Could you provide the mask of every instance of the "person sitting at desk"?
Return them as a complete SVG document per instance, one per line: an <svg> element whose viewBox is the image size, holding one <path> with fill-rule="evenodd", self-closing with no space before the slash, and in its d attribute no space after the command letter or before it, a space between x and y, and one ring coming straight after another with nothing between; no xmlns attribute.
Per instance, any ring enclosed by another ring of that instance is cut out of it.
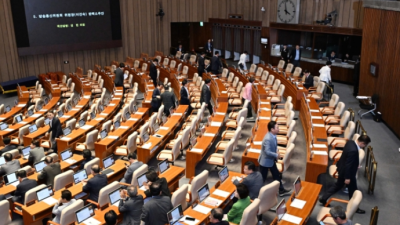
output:
<svg viewBox="0 0 400 225"><path fill-rule="evenodd" d="M21 170L17 172L17 177L19 181L19 183L16 188L16 190L14 194L13 201L22 204L24 204L25 200L25 194L31 189L37 186L38 185L36 180L27 178L27 175L25 170Z"/></svg>
<svg viewBox="0 0 400 225"><path fill-rule="evenodd" d="M123 213L123 219L121 225L140 225L140 220L142 212L142 208L144 204L143 196L138 194L137 188L132 185L127 188L127 190L120 190L120 201L118 209L119 209L119 212Z"/></svg>
<svg viewBox="0 0 400 225"><path fill-rule="evenodd" d="M173 209L173 206L169 197L163 195L162 186L160 183L155 182L150 185L150 191L152 198L145 204L144 204L142 212L141 219L146 225L164 225L169 223L167 216L165 216L169 211Z"/></svg>
<svg viewBox="0 0 400 225"><path fill-rule="evenodd" d="M310 73L310 71L306 70L304 70L304 76L306 76L305 81L303 84L303 85L306 89L310 89L309 88L314 86L314 78Z"/></svg>
<svg viewBox="0 0 400 225"><path fill-rule="evenodd" d="M234 193L235 197L239 199L235 202L230 210L227 215L228 221L237 224L239 224L242 218L243 213L246 208L251 204L251 201L249 195L249 190L245 184L239 183L240 184L236 185L236 189Z"/></svg>
<svg viewBox="0 0 400 225"><path fill-rule="evenodd" d="M346 212L341 206L335 206L331 208L329 212L332 217L334 221L337 225L353 225L354 223L349 219L347 219Z"/></svg>
<svg viewBox="0 0 400 225"><path fill-rule="evenodd" d="M117 215L115 211L113 210L109 210L106 214L105 212L104 219L106 223L106 225L116 225L117 223Z"/></svg>
<svg viewBox="0 0 400 225"><path fill-rule="evenodd" d="M335 53L336 52L332 51L330 56L328 56L328 61L333 62L335 61L336 57Z"/></svg>
<svg viewBox="0 0 400 225"><path fill-rule="evenodd" d="M210 221L210 225L229 225L229 222L227 221L222 221L224 214L223 215L223 210L220 208L215 208L211 210L211 213L209 217Z"/></svg>
<svg viewBox="0 0 400 225"><path fill-rule="evenodd" d="M149 191L149 186L153 183L155 183L160 184L161 188L162 195L165 196L171 197L171 192L170 192L166 178L159 178L156 172L152 170L150 170L146 175L146 177L148 181L147 183L144 183L144 185L147 190L145 191L146 197L151 197L152 195L152 193L150 189Z"/></svg>
<svg viewBox="0 0 400 225"><path fill-rule="evenodd" d="M84 149L83 152L83 160L80 165L79 167L79 171L80 170L84 169L85 164L95 158L92 155L91 151L88 149Z"/></svg>
<svg viewBox="0 0 400 225"><path fill-rule="evenodd" d="M132 178L132 174L133 176L134 171L143 165L143 163L137 160L137 156L136 153L132 152L130 152L127 157L128 157L129 163L130 165L125 167L127 168L127 169L124 176L121 180L120 182L125 183L131 184Z"/></svg>
<svg viewBox="0 0 400 225"><path fill-rule="evenodd" d="M344 59L343 57L343 62L348 62L350 59L351 61L351 59L348 53L346 53Z"/></svg>
<svg viewBox="0 0 400 225"><path fill-rule="evenodd" d="M10 145L11 139L8 137L4 137L3 140L4 145L5 143L4 149L3 147L0 151L0 156L1 156L5 153L7 152L18 148L18 146L11 144Z"/></svg>
<svg viewBox="0 0 400 225"><path fill-rule="evenodd" d="M241 183L247 186L247 187L249 191L249 195L251 199L254 199L258 197L260 189L262 188L263 184L264 183L263 178L260 172L256 171L256 167L253 161L248 161L244 164L244 168L243 170L245 175L247 175L243 180ZM236 185L240 184L239 182L239 178L235 176L232 178L232 182Z"/></svg>
<svg viewBox="0 0 400 225"><path fill-rule="evenodd" d="M164 112L166 116L169 116L170 114L170 108L174 108L175 104L175 95L170 91L170 87L167 85L165 85L164 88L165 89L164 93L161 94L161 102L163 103L164 107Z"/></svg>
<svg viewBox="0 0 400 225"><path fill-rule="evenodd" d="M99 194L100 190L108 184L107 175L105 174L100 174L100 169L99 165L96 164L91 167L91 173L93 176L90 180L86 179L82 181L83 185L83 189L82 187L83 192L85 192L89 194L88 200L91 200L95 202L98 202Z"/></svg>
<svg viewBox="0 0 400 225"><path fill-rule="evenodd" d="M42 158L45 157L45 153L44 150L40 145L39 141L35 140L37 141L32 141L30 147L31 149L29 153L29 163L34 164L40 161L41 161Z"/></svg>
<svg viewBox="0 0 400 225"><path fill-rule="evenodd" d="M19 160L13 160L13 156L11 153L8 153L4 154L5 164L1 166L0 171L0 176L6 175L14 172L21 168Z"/></svg>
<svg viewBox="0 0 400 225"><path fill-rule="evenodd" d="M52 212L55 216L52 221L59 224L60 222L61 215L63 210L76 201L76 200L72 198L72 195L70 191L68 190L63 190L61 193L61 197L58 201L54 206Z"/></svg>
<svg viewBox="0 0 400 225"><path fill-rule="evenodd" d="M52 187L54 183L54 179L57 175L62 173L61 168L59 163L55 163L54 164L53 159L51 156L47 156L45 159L46 168L45 166L42 171L38 176L39 181L40 180L44 180L46 185L51 185Z"/></svg>

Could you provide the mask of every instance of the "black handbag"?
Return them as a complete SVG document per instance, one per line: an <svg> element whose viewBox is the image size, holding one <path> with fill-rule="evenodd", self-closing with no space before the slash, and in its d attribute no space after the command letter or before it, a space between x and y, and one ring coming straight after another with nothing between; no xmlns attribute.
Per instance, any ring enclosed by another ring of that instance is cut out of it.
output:
<svg viewBox="0 0 400 225"><path fill-rule="evenodd" d="M239 64L239 68L243 70L244 68L244 67L243 63L239 63L238 66Z"/></svg>

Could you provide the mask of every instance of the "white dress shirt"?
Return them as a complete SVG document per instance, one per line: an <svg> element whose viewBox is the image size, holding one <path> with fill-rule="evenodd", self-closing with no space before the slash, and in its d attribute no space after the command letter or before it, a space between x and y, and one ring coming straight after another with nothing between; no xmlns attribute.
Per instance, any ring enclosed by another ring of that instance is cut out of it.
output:
<svg viewBox="0 0 400 225"><path fill-rule="evenodd" d="M239 63L238 64L242 63L244 67L243 70L247 70L246 61L247 57L248 56L244 53L240 55Z"/></svg>
<svg viewBox="0 0 400 225"><path fill-rule="evenodd" d="M329 66L324 66L319 70L320 76L320 81L322 81L328 84L330 83L331 79L331 73L330 75L331 70Z"/></svg>

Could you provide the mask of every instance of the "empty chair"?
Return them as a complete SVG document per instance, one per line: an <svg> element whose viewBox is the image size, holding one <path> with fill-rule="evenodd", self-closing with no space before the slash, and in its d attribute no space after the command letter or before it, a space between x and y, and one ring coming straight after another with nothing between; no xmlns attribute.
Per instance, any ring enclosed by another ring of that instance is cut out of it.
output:
<svg viewBox="0 0 400 225"><path fill-rule="evenodd" d="M334 149L335 148L343 148L346 143L353 135L355 131L355 124L353 121L349 121L349 122L345 130L340 132L341 133L343 133L343 138L339 137L332 137L330 136L327 138L328 144L329 145Z"/></svg>
<svg viewBox="0 0 400 225"><path fill-rule="evenodd" d="M257 78L261 84L265 84L267 81L269 73L267 70L264 70L260 78Z"/></svg>
<svg viewBox="0 0 400 225"><path fill-rule="evenodd" d="M260 206L260 200L257 198L253 200L253 201L243 212L243 214L240 224L251 225L256 225L258 222L257 214Z"/></svg>
<svg viewBox="0 0 400 225"><path fill-rule="evenodd" d="M178 138L180 135L181 137L181 143L179 147L182 156L183 154L183 150L189 145L190 139L190 134L191 128L190 126L186 126L181 133L178 133L175 139L171 140L170 143L167 144L167 148L173 149L176 142L179 141Z"/></svg>
<svg viewBox="0 0 400 225"><path fill-rule="evenodd" d="M36 126L39 128L44 126L44 124L45 118L43 117L41 117L35 121Z"/></svg>
<svg viewBox="0 0 400 225"><path fill-rule="evenodd" d="M237 116L236 120L230 120L228 119L225 124L225 125L227 128L231 128L236 129L238 126L240 120L243 116L246 119L248 109L246 108L244 108L240 110Z"/></svg>
<svg viewBox="0 0 400 225"><path fill-rule="evenodd" d="M166 67L169 65L169 58L165 57L167 58L164 58L163 62L163 66Z"/></svg>
<svg viewBox="0 0 400 225"><path fill-rule="evenodd" d="M10 202L9 204L8 200L3 200L1 201L0 202L0 217L2 218L0 222L0 225L6 225L10 223L11 223L11 217L9 212L10 208Z"/></svg>
<svg viewBox="0 0 400 225"><path fill-rule="evenodd" d="M128 136L128 137L124 142L124 144L116 148L114 152L114 155L119 155L126 156L130 153L132 152L136 152L137 146L136 140L137 140L138 133L136 131L134 132Z"/></svg>
<svg viewBox="0 0 400 225"><path fill-rule="evenodd" d="M10 144L21 145L25 144L24 143L23 136L29 134L29 126L31 125L26 125L20 128L19 129L17 136L13 135L10 136L11 141Z"/></svg>
<svg viewBox="0 0 400 225"><path fill-rule="evenodd" d="M188 189L189 185L187 184L185 184L181 186L172 194L171 198L171 202L174 208L175 207L179 205L183 206L182 207L182 210L185 210L187 207L186 197L188 193Z"/></svg>
<svg viewBox="0 0 400 225"><path fill-rule="evenodd" d="M278 160L276 164L278 171L282 174L289 168L290 164L290 160L292 156L295 145L292 143L287 149L284 156L282 160Z"/></svg>
<svg viewBox="0 0 400 225"><path fill-rule="evenodd" d="M157 115L159 114L155 113L150 117L149 122L149 132L150 134L154 134L155 133L157 128L159 127L157 125L156 127Z"/></svg>
<svg viewBox="0 0 400 225"><path fill-rule="evenodd" d="M297 78L301 75L302 71L302 68L298 67L296 67L293 73L293 77L296 78Z"/></svg>
<svg viewBox="0 0 400 225"><path fill-rule="evenodd" d="M67 188L73 185L74 181L73 176L74 173L73 170L68 170L64 172L55 176L54 181L54 191L57 191L64 188Z"/></svg>
<svg viewBox="0 0 400 225"><path fill-rule="evenodd" d="M149 123L150 122L146 122L141 128L139 131L140 133L139 138L137 140L137 144L142 145L144 142L144 137L147 133L148 135Z"/></svg>
<svg viewBox="0 0 400 225"><path fill-rule="evenodd" d="M232 155L234 142L236 140L232 139L231 139L226 146L225 151L224 149L223 153L218 153L219 150L217 148L215 153L211 154L207 160L207 163L210 164L222 167L226 166L231 160L232 159Z"/></svg>
<svg viewBox="0 0 400 225"><path fill-rule="evenodd" d="M341 118L340 119L339 123L335 123L338 121L336 120L333 122L326 125L325 126L326 130L328 134L339 134L343 133L342 131L344 130L348 123L350 119L350 112L346 110L343 114Z"/></svg>
<svg viewBox="0 0 400 225"><path fill-rule="evenodd" d="M308 97L311 97L317 100L321 100L323 99L323 95L326 85L327 84L323 82L319 82L319 83L317 87L318 88L311 87L309 88L309 92Z"/></svg>
<svg viewBox="0 0 400 225"><path fill-rule="evenodd" d="M286 67L285 73L286 72L287 73L291 73L293 69L294 65L292 63L288 63Z"/></svg>
<svg viewBox="0 0 400 225"><path fill-rule="evenodd" d="M178 136L175 141L171 150L161 150L157 157L157 160L163 160L168 159L168 162L171 162L173 166L174 165L174 161L179 157L180 153L182 138L181 136Z"/></svg>
<svg viewBox="0 0 400 225"><path fill-rule="evenodd" d="M283 70L285 63L285 61L283 60L279 60L279 62L277 66L278 70Z"/></svg>
<svg viewBox="0 0 400 225"><path fill-rule="evenodd" d="M376 106L378 102L379 98L379 95L377 94L373 94L370 99L369 104L364 104L360 103L359 106L361 108L358 112L358 116L359 114L361 119L363 115L370 113L374 115L375 115L374 111L376 110ZM360 115L360 113L364 110L366 110L366 112L365 112Z"/></svg>
<svg viewBox="0 0 400 225"><path fill-rule="evenodd" d="M283 94L285 90L285 84L284 86L283 84L279 86L278 90L277 90L275 95L269 95L269 100L270 98L271 103L276 103L281 102L283 98Z"/></svg>
<svg viewBox="0 0 400 225"><path fill-rule="evenodd" d="M258 198L260 201L258 212L258 215L261 215L272 208L273 207L278 204L277 194L279 190L280 182L275 180L268 184L264 186L260 189Z"/></svg>
<svg viewBox="0 0 400 225"><path fill-rule="evenodd" d="M281 84L281 80L279 79L275 79L273 83L273 85L269 86L271 85L265 85L264 88L267 92L273 91L270 93L275 92L276 92Z"/></svg>
<svg viewBox="0 0 400 225"><path fill-rule="evenodd" d="M209 172L208 170L203 170L201 173L196 176L189 182L188 189L188 194L186 198L187 198L188 204L191 204L198 199L198 192L197 192L201 187L207 183Z"/></svg>
<svg viewBox="0 0 400 225"><path fill-rule="evenodd" d="M68 120L66 123L66 127L68 127L72 129L74 129L76 125L76 119L75 118Z"/></svg>
<svg viewBox="0 0 400 225"><path fill-rule="evenodd" d="M92 131L91 131L88 133L87 133L85 142L83 143L76 143L75 148L75 150L79 151L83 151L85 149L94 150L95 146L94 144L97 140L98 134L98 130L96 129Z"/></svg>
<svg viewBox="0 0 400 225"><path fill-rule="evenodd" d="M289 137L287 135L285 140L284 136L280 136L278 142L279 146L278 147L279 152L282 153L286 152L288 146L289 148L290 146L290 144L294 142L297 136L297 132L296 131L292 131Z"/></svg>
<svg viewBox="0 0 400 225"><path fill-rule="evenodd" d="M319 104L319 108L322 114L326 115L333 114L336 107L339 101L339 96L336 94L332 94L331 98L329 102L320 102ZM325 105L328 104L328 106L325 106L321 107L323 105Z"/></svg>
<svg viewBox="0 0 400 225"><path fill-rule="evenodd" d="M333 115L322 116L326 124L327 123L331 123L335 121L337 122L341 119L339 119L345 109L345 104L343 102L339 102L337 105L337 106L334 111Z"/></svg>

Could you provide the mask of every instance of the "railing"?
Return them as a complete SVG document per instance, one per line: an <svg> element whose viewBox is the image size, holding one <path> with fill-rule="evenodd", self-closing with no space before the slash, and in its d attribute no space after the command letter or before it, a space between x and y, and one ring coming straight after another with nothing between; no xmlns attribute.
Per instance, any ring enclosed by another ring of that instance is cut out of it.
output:
<svg viewBox="0 0 400 225"><path fill-rule="evenodd" d="M357 133L361 135L367 135L367 133L363 127L360 120L359 119L356 123L355 133Z"/></svg>
<svg viewBox="0 0 400 225"><path fill-rule="evenodd" d="M355 113L353 109L352 108L348 108L348 110L350 113L350 121L353 121L354 123L355 117Z"/></svg>
<svg viewBox="0 0 400 225"><path fill-rule="evenodd" d="M366 176L368 180L368 194L373 194L375 185L375 181L377 172L377 163L374 156L373 149L371 146L368 146L366 154L366 159L365 172L364 176Z"/></svg>
<svg viewBox="0 0 400 225"><path fill-rule="evenodd" d="M379 210L377 206L373 207L375 208L372 208L371 212L371 216L369 225L375 225L379 224L376 222L378 222Z"/></svg>

